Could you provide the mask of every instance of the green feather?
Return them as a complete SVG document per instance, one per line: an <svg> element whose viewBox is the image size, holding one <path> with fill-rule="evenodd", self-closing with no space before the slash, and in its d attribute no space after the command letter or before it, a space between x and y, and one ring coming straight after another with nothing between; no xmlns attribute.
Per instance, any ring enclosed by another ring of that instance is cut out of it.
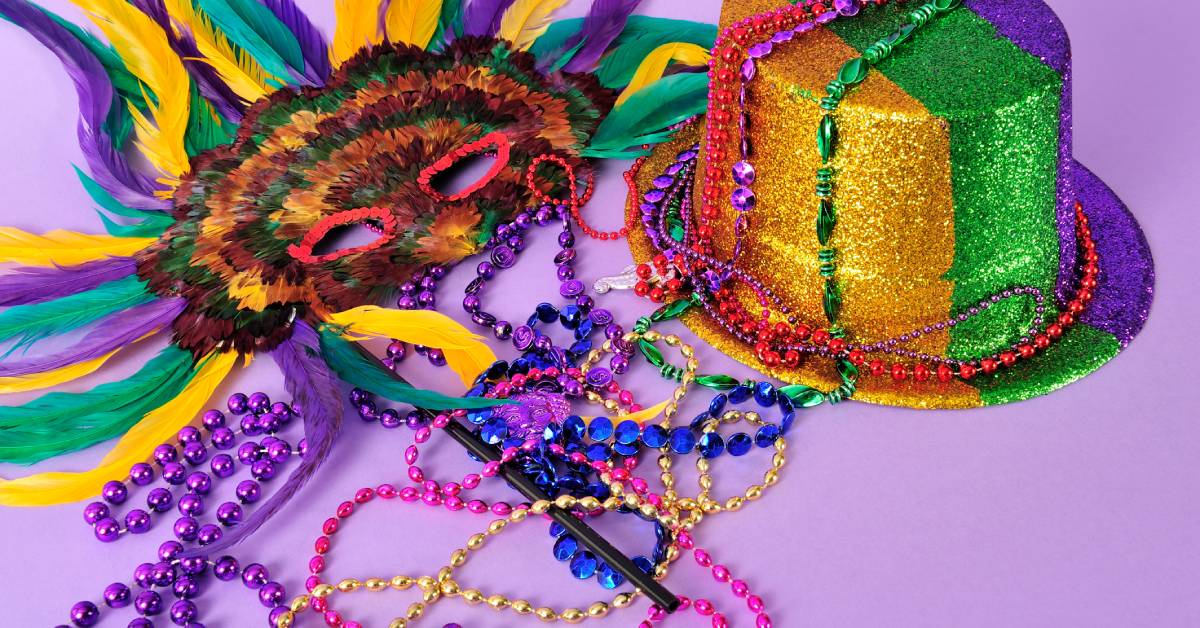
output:
<svg viewBox="0 0 1200 628"><path fill-rule="evenodd" d="M236 133L236 126L231 124L218 114L209 101L201 95L195 82L192 82L189 112L189 120L185 135L185 149L189 156L193 157L200 153L232 142Z"/></svg>
<svg viewBox="0 0 1200 628"><path fill-rule="evenodd" d="M294 34L266 7L255 0L196 0L197 5L230 40L260 63L267 72L282 80L288 81L293 74L289 67L302 74L305 68L302 50Z"/></svg>
<svg viewBox="0 0 1200 628"><path fill-rule="evenodd" d="M544 33L535 40L529 51L541 60L545 61L544 57L561 50L568 40L579 32L583 22L583 18L570 18L553 21Z"/></svg>
<svg viewBox="0 0 1200 628"><path fill-rule="evenodd" d="M672 134L667 128L692 116L704 112L707 105L708 79L706 73L682 73L668 76L635 93L619 107L613 110L601 124L583 153L585 157L604 158L627 158L647 153L639 148L644 144L657 144L670 138Z"/></svg>
<svg viewBox="0 0 1200 628"><path fill-rule="evenodd" d="M437 50L443 47L448 33L455 38L462 37L462 22L463 0L443 0L438 25L429 47L430 50Z"/></svg>
<svg viewBox="0 0 1200 628"><path fill-rule="evenodd" d="M170 344L135 374L123 381L102 384L88 391L80 393L52 392L23 405L0 407L0 461L24 464L31 464L66 452L75 451L124 434L149 412L166 404L178 395L196 373L191 353Z"/></svg>
<svg viewBox="0 0 1200 628"><path fill-rule="evenodd" d="M102 211L98 211L108 233L118 237L157 237L174 224L175 219L167 213L146 211L127 207L121 203L79 168L73 166L85 190L101 209L116 215L137 220L137 224L127 225L116 223Z"/></svg>
<svg viewBox="0 0 1200 628"><path fill-rule="evenodd" d="M451 397L432 391L416 388L402 381L362 354L354 345L331 330L323 329L320 333L320 346L325 360L339 377L352 385L382 396L396 402L409 404L417 407L437 410L462 408L467 409L490 407L514 402L476 397Z"/></svg>
<svg viewBox="0 0 1200 628"><path fill-rule="evenodd" d="M614 43L612 49L600 61L597 76L605 87L618 88L627 85L644 59L655 49L664 44L676 42L692 43L709 50L713 47L717 31L716 25L682 20L635 15L630 17L628 24Z"/></svg>
<svg viewBox="0 0 1200 628"><path fill-rule="evenodd" d="M135 275L102 284L96 288L50 301L11 307L0 313L0 341L18 338L16 347L29 344L46 337L61 334L98 320L116 312L151 301L154 297L146 288L146 283Z"/></svg>

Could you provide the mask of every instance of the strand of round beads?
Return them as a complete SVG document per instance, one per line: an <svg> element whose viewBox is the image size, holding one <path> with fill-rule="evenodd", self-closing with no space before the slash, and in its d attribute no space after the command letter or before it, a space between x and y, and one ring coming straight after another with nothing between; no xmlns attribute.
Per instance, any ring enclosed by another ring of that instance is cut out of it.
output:
<svg viewBox="0 0 1200 628"><path fill-rule="evenodd" d="M105 588L102 595L102 604L109 609L115 610L132 606L139 616L127 624L131 628L153 628L154 624L150 618L166 612L172 624L183 627L199 626L200 609L194 600L200 593L205 578L210 571L218 581L232 581L240 577L246 587L257 592L260 603L271 610L270 625L275 626L275 619L288 610L280 604L287 598L283 584L270 580L268 569L257 562L242 567L233 556L223 556L213 562L203 557L179 558L185 548L179 542L167 541L158 548L158 563L142 563L134 570L132 587L122 582L114 582ZM72 626L85 628L97 625L101 617L100 606L91 601L81 601L72 606L69 615ZM167 607L162 595L155 588L169 590L176 600Z"/></svg>
<svg viewBox="0 0 1200 628"><path fill-rule="evenodd" d="M757 440L760 447L769 442L775 449L770 468L764 473L761 484L752 484L744 490L742 495L730 497L722 503L710 498L712 483L710 459L717 457L703 455L697 458L698 481L701 491L694 500L700 511L707 515L717 514L724 511L736 511L741 509L747 501L753 501L760 498L766 489L778 483L780 472L786 463L786 442L784 436L779 432L777 427L762 423L754 413L731 410L723 414L720 420L707 420L702 429L703 434L699 441L703 444L707 438L709 448L715 450L721 447L721 440L715 429L721 423L734 423L744 420L751 423L758 421L761 427ZM680 501L682 510L691 505L685 497ZM660 463L664 476L670 473L670 467L663 468L662 457Z"/></svg>
<svg viewBox="0 0 1200 628"><path fill-rule="evenodd" d="M715 562L709 552L696 546L692 536L686 531L679 531L676 546L692 553L694 559L699 566L710 570L715 582L728 584L734 597L738 599L744 599L749 613L753 616L756 628L772 628L772 623L764 602L761 597L753 594L749 586L744 580L736 579L727 566ZM704 617L711 617L712 628L727 628L729 622L723 614L717 611L713 603L705 599L691 600L681 596L681 604L677 612L691 608ZM647 610L647 617L638 628L649 628L666 620L670 615L663 609L654 604Z"/></svg>

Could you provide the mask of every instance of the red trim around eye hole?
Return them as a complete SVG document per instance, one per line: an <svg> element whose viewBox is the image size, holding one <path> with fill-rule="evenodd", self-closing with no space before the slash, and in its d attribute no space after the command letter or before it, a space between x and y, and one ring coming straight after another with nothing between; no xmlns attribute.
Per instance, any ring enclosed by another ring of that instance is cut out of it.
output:
<svg viewBox="0 0 1200 628"><path fill-rule="evenodd" d="M299 244L288 245L288 252L292 257L303 263L318 263L332 261L353 254L377 249L394 239L398 222L391 211L380 208L359 208L340 212L327 216L317 223L303 238ZM367 220L377 220L382 226L379 238L365 245L343 249L323 255L313 255L313 249L332 229L345 225L357 223Z"/></svg>
<svg viewBox="0 0 1200 628"><path fill-rule="evenodd" d="M464 199L483 187L507 166L510 156L510 141L504 133L498 131L489 133L478 140L461 146L421 171L417 179L420 189L433 199L440 201L455 201ZM493 146L496 146L497 153L495 161L486 173L469 186L452 195L445 195L432 187L431 181L434 176L450 168L458 161L467 156L484 151Z"/></svg>

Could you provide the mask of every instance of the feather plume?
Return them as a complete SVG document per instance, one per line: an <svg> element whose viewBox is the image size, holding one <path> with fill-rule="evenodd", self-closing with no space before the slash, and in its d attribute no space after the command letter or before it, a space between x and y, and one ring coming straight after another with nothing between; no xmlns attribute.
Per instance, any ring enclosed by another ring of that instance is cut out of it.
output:
<svg viewBox="0 0 1200 628"><path fill-rule="evenodd" d="M105 235L93 235L61 230L54 230L41 235L31 234L11 227L0 227L0 262L13 262L33 266L76 265L85 262L113 257L131 256L155 242L158 238L121 238Z"/></svg>
<svg viewBox="0 0 1200 628"><path fill-rule="evenodd" d="M123 0L73 0L76 4L89 13L131 71L155 97L153 102L148 101L150 118L134 107L129 108L134 119L139 148L149 161L164 175L159 181L170 188L178 184L178 178L189 171L189 163L184 147L190 99L190 79L181 61L171 48L164 31L148 16Z"/></svg>
<svg viewBox="0 0 1200 628"><path fill-rule="evenodd" d="M82 30L72 25L68 28L65 21L22 0L0 0L0 13L28 32L58 57L75 85L81 113L77 131L80 146L90 170L100 184L123 203L130 206L151 209L167 209L167 205L153 195L157 188L147 177L133 169L105 129L115 115L117 120L127 115L123 112L114 115L113 103L119 101L114 97L112 75L124 76L128 74L120 64L120 58ZM107 51L105 57L112 64L111 73L93 51Z"/></svg>
<svg viewBox="0 0 1200 628"><path fill-rule="evenodd" d="M106 318L102 325L93 325L83 337L52 353L34 356L11 356L0 362L0 377L19 377L61 369L74 364L92 360L133 343L171 325L185 307L186 301L181 298L159 299L115 313Z"/></svg>
<svg viewBox="0 0 1200 628"><path fill-rule="evenodd" d="M376 361L365 356L356 345L344 339L335 331L324 329L319 332L322 354L329 365L341 379L353 385L383 396L393 401L429 409L481 408L515 403L507 400L495 400L479 397L451 397L432 391L415 388L403 381L398 381L392 373L386 370Z"/></svg>
<svg viewBox="0 0 1200 628"><path fill-rule="evenodd" d="M63 451L81 448L84 441L99 442L94 432L106 432L109 438L125 431L123 436L94 469L79 473L47 472L12 480L0 480L0 506L42 506L78 501L96 495L105 481L124 475L133 463L145 460L155 445L170 439L179 429L193 421L237 361L237 353L229 352L207 356L195 367L189 353L170 346L162 354L131 379L121 383L104 385L79 395L52 393L34 402L56 413L68 405L73 408L68 414L69 423L46 435ZM18 459L7 432L0 428L0 459ZM81 430L80 425L88 425L85 432L94 438L77 438L73 433ZM159 367L150 373L158 377L144 376L134 386L129 383L153 367ZM117 416L124 418L115 425L98 426L98 421L110 421ZM14 408L0 408L1 419ZM88 411L96 408L110 408L90 415ZM57 414L53 417L61 422L63 418ZM118 391L109 387L125 387Z"/></svg>
<svg viewBox="0 0 1200 628"><path fill-rule="evenodd" d="M674 74L657 81L633 95L621 106L613 110L600 125L582 154L587 157L602 158L630 158L649 152L639 147L648 144L657 144L670 138L674 132L668 130L672 125L703 112L707 106L708 77L704 72Z"/></svg>
<svg viewBox="0 0 1200 628"><path fill-rule="evenodd" d="M151 301L155 296L148 291L145 282L134 275L102 284L95 288L46 302L11 307L0 313L0 341L16 338L18 346L25 345L46 337L61 334L101 319L109 315Z"/></svg>
<svg viewBox="0 0 1200 628"><path fill-rule="evenodd" d="M290 338L272 351L271 355L283 374L285 387L294 403L298 404L303 422L307 450L302 460L276 492L243 522L228 532L217 543L193 550L207 554L219 554L248 537L288 503L303 487L327 458L341 429L344 409L338 380L321 356L320 340L316 331L303 321L296 321Z"/></svg>
<svg viewBox="0 0 1200 628"><path fill-rule="evenodd" d="M273 91L273 82L278 83L257 61L244 51L236 50L225 35L215 27L210 17L197 8L192 0L165 0L166 7L173 20L188 30L198 50L202 56L201 61L211 66L225 83L245 102L253 102Z"/></svg>
<svg viewBox="0 0 1200 628"><path fill-rule="evenodd" d="M49 301L95 288L102 284L133 275L136 270L136 263L131 257L113 257L86 262L76 266L18 267L0 277L0 306L25 305Z"/></svg>
<svg viewBox="0 0 1200 628"><path fill-rule="evenodd" d="M149 412L163 405L180 392L192 377L194 363L190 352L169 345L132 376L122 381L106 383L81 393L51 392L23 405L0 407L0 461L28 464L67 452L78 450L123 434ZM145 456L156 443L140 453Z"/></svg>
<svg viewBox="0 0 1200 628"><path fill-rule="evenodd" d="M438 27L434 37L434 45L439 49L458 38L462 36L462 16L464 0L443 0L440 14Z"/></svg>
<svg viewBox="0 0 1200 628"><path fill-rule="evenodd" d="M401 310L368 305L329 315L326 320L331 324L341 328L344 337L354 340L370 337L392 338L407 342L443 350L448 364L459 376L465 386L469 386L478 374L490 366L496 359L495 355L481 338L444 314L427 310Z"/></svg>
<svg viewBox="0 0 1200 628"><path fill-rule="evenodd" d="M119 225L112 220L104 213L97 210L109 234L116 237L157 237L176 222L173 216L161 212L130 208L121 203L93 179L76 167L76 173L89 196L104 210L122 217L136 219L137 223L133 225Z"/></svg>
<svg viewBox="0 0 1200 628"><path fill-rule="evenodd" d="M582 43L569 61L562 68L569 72L587 72L592 71L603 54L623 30L629 17L639 4L641 0L595 0L578 33L566 42L565 46L568 50Z"/></svg>
<svg viewBox="0 0 1200 628"><path fill-rule="evenodd" d="M423 49L427 48L437 29L441 12L442 0L390 0L386 9L384 26L387 39L393 42L412 45Z"/></svg>
<svg viewBox="0 0 1200 628"><path fill-rule="evenodd" d="M663 44L675 42L695 44L707 50L713 47L718 28L713 24L638 15L633 15L629 19L625 29L614 42L610 50L600 61L596 74L602 85L609 88L618 88L628 85L637 69L651 52Z"/></svg>
<svg viewBox="0 0 1200 628"><path fill-rule="evenodd" d="M305 76L315 85L322 86L332 73L329 59L328 44L324 36L303 11L295 4L294 0L263 0L265 4L274 14L295 36L301 48L306 65Z"/></svg>
<svg viewBox="0 0 1200 628"><path fill-rule="evenodd" d="M512 42L517 49L526 50L549 28L551 15L565 4L567 0L517 0L504 12L497 35L501 38Z"/></svg>
<svg viewBox="0 0 1200 628"><path fill-rule="evenodd" d="M380 5L381 0L335 0L336 25L334 39L329 53L332 64L336 68L356 54L360 49L378 44L383 40L379 23Z"/></svg>
<svg viewBox="0 0 1200 628"><path fill-rule="evenodd" d="M96 371L114 355L118 352L115 350L99 357L83 362L68 365L58 369L26 375L6 376L0 376L0 394L7 394L40 390L79 379Z"/></svg>
<svg viewBox="0 0 1200 628"><path fill-rule="evenodd" d="M514 0L469 0L464 10L463 17L463 30L465 35L472 36L482 36L486 37L494 35L499 27L501 18L507 9L513 4Z"/></svg>
<svg viewBox="0 0 1200 628"><path fill-rule="evenodd" d="M614 105L619 107L623 104L632 96L656 81L662 78L669 64L675 62L691 66L704 66L708 63L710 56L707 50L695 44L676 42L661 45L652 51L638 67L628 85L622 92Z"/></svg>
<svg viewBox="0 0 1200 628"><path fill-rule="evenodd" d="M232 43L255 59L268 72L281 79L302 74L305 67L303 55L299 43L291 32L272 12L256 0L197 0L197 5L229 39Z"/></svg>

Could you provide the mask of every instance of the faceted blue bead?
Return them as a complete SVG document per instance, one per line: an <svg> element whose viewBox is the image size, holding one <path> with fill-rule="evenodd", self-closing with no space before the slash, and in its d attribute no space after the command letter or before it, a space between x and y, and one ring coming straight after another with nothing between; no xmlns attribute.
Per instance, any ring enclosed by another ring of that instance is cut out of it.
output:
<svg viewBox="0 0 1200 628"><path fill-rule="evenodd" d="M501 360L494 363L489 369L487 373L487 378L493 380L501 378L507 374L508 364L506 361Z"/></svg>
<svg viewBox="0 0 1200 628"><path fill-rule="evenodd" d="M644 426L642 433L642 442L648 446L655 449L663 447L667 443L668 437L666 429L659 425L654 424Z"/></svg>
<svg viewBox="0 0 1200 628"><path fill-rule="evenodd" d="M785 414L794 411L794 404L788 396L777 391L777 402L781 411Z"/></svg>
<svg viewBox="0 0 1200 628"><path fill-rule="evenodd" d="M556 522L552 522L549 528L549 532L552 537L557 537L562 536L565 532L565 528L560 524Z"/></svg>
<svg viewBox="0 0 1200 628"><path fill-rule="evenodd" d="M670 430L669 437L671 450L679 454L685 454L689 453L695 448L697 439L690 429L686 427L678 427Z"/></svg>
<svg viewBox="0 0 1200 628"><path fill-rule="evenodd" d="M578 543L574 537L568 534L560 537L553 546L553 553L556 559L560 561L565 561L570 559L575 555L578 548Z"/></svg>
<svg viewBox="0 0 1200 628"><path fill-rule="evenodd" d="M575 554L570 563L570 571L576 578L582 580L590 578L594 575L598 567L598 560L592 552L584 550Z"/></svg>
<svg viewBox="0 0 1200 628"><path fill-rule="evenodd" d="M577 415L570 415L563 421L562 428L564 437L568 443L582 440L585 430L585 425L581 417Z"/></svg>
<svg viewBox="0 0 1200 628"><path fill-rule="evenodd" d="M494 411L490 408L483 408L485 409L471 410L467 411L467 417L470 422L476 424L481 424L488 419L492 417Z"/></svg>
<svg viewBox="0 0 1200 628"><path fill-rule="evenodd" d="M596 498L602 501L607 499L611 496L611 492L608 486L601 482L594 482L589 484L588 484L585 490L586 494Z"/></svg>
<svg viewBox="0 0 1200 628"><path fill-rule="evenodd" d="M572 344L568 349L568 353L575 356L581 356L591 351L593 344L589 339L583 339Z"/></svg>
<svg viewBox="0 0 1200 628"><path fill-rule="evenodd" d="M607 440L612 437L614 428L611 420L606 417L601 416L593 419L588 426L588 433L590 438L594 441L602 441Z"/></svg>
<svg viewBox="0 0 1200 628"><path fill-rule="evenodd" d="M614 432L616 442L622 444L632 444L636 442L640 433L640 429L638 424L631 420L625 420L616 425Z"/></svg>
<svg viewBox="0 0 1200 628"><path fill-rule="evenodd" d="M749 452L753 445L753 440L747 433L737 433L730 437L727 443L727 448L730 454L734 456L742 456Z"/></svg>
<svg viewBox="0 0 1200 628"><path fill-rule="evenodd" d="M466 396L471 397L475 397L482 396L486 391L486 387L482 384L478 384L467 391Z"/></svg>
<svg viewBox="0 0 1200 628"><path fill-rule="evenodd" d="M613 451L619 455L627 457L637 455L640 449L636 443L632 444L617 443L612 446Z"/></svg>
<svg viewBox="0 0 1200 628"><path fill-rule="evenodd" d="M597 574L597 578L601 585L606 589L614 589L621 585L625 580L624 576L605 563L600 566Z"/></svg>
<svg viewBox="0 0 1200 628"><path fill-rule="evenodd" d="M576 305L570 305L562 309L559 319L563 327L569 330L577 328L583 318L580 308Z"/></svg>
<svg viewBox="0 0 1200 628"><path fill-rule="evenodd" d="M774 425L763 425L757 432L755 436L755 444L761 448L766 448L772 446L777 438L781 435L778 427Z"/></svg>
<svg viewBox="0 0 1200 628"><path fill-rule="evenodd" d="M749 385L742 384L730 390L727 396L730 402L737 404L741 403L749 399L752 394L752 389Z"/></svg>
<svg viewBox="0 0 1200 628"><path fill-rule="evenodd" d="M775 404L777 395L775 387L769 382L764 381L757 384L754 389L754 397L756 402L762 407L770 407Z"/></svg>
<svg viewBox="0 0 1200 628"><path fill-rule="evenodd" d="M483 423L481 431L481 437L486 443L495 445L501 443L508 435L508 426L506 421L501 417L491 417Z"/></svg>
<svg viewBox="0 0 1200 628"><path fill-rule="evenodd" d="M698 444L698 448L702 456L709 459L718 457L724 451L725 447L723 439L715 432L708 432L701 436Z"/></svg>
<svg viewBox="0 0 1200 628"><path fill-rule="evenodd" d="M537 306L535 312L538 319L539 320L544 323L549 323L554 321L558 318L559 314L558 310L551 304L543 302Z"/></svg>
<svg viewBox="0 0 1200 628"><path fill-rule="evenodd" d="M707 421L714 417L706 411L696 416L690 424L690 427L695 430L700 430Z"/></svg>
<svg viewBox="0 0 1200 628"><path fill-rule="evenodd" d="M520 447L525 441L520 438L509 436L503 440L500 446L503 449Z"/></svg>
<svg viewBox="0 0 1200 628"><path fill-rule="evenodd" d="M719 416L723 411L728 401L728 396L722 393L713 397L710 403L708 411L712 416Z"/></svg>
<svg viewBox="0 0 1200 628"><path fill-rule="evenodd" d="M575 328L574 337L577 341L589 337L595 328L594 324L589 319L585 319Z"/></svg>
<svg viewBox="0 0 1200 628"><path fill-rule="evenodd" d="M587 483L581 474L570 473L559 476L557 483L560 489L572 494L583 490L587 487Z"/></svg>
<svg viewBox="0 0 1200 628"><path fill-rule="evenodd" d="M780 423L780 430L782 434L786 434L791 428L794 423L796 417L794 411L788 411L783 417Z"/></svg>
<svg viewBox="0 0 1200 628"><path fill-rule="evenodd" d="M549 423L543 432L543 441L550 443L559 443L563 432L562 426L556 423Z"/></svg>
<svg viewBox="0 0 1200 628"><path fill-rule="evenodd" d="M632 559L633 564L646 573L650 573L654 570L654 565L650 559L644 556L637 556Z"/></svg>
<svg viewBox="0 0 1200 628"><path fill-rule="evenodd" d="M605 443L595 443L590 445L586 449L585 454L589 460L596 461L602 461L607 460L610 456L610 449Z"/></svg>
<svg viewBox="0 0 1200 628"><path fill-rule="evenodd" d="M529 360L523 357L515 360L510 364L508 376L510 376L517 374L523 374L527 373L530 367Z"/></svg>

